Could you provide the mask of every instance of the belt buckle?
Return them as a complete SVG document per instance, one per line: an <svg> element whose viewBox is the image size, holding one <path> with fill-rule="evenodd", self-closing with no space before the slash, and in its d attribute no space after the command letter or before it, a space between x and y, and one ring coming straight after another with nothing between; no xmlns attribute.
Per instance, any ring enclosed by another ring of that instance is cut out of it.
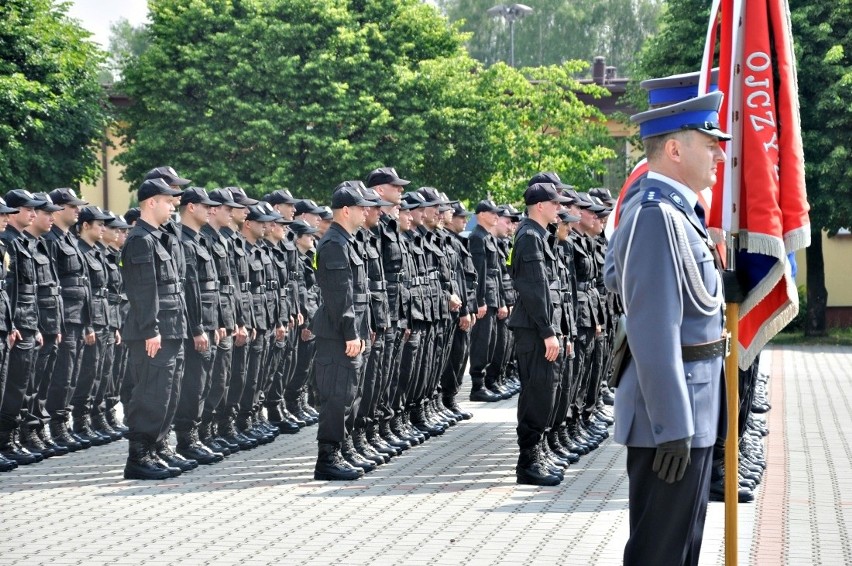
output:
<svg viewBox="0 0 852 566"><path fill-rule="evenodd" d="M726 358L730 355L731 351L731 338L730 334L726 332L724 336L725 343L725 347L724 356Z"/></svg>

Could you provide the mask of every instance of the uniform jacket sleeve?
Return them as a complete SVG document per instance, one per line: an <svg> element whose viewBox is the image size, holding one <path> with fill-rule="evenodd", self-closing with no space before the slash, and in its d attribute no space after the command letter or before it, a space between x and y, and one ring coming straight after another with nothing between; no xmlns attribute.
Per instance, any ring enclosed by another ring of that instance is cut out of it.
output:
<svg viewBox="0 0 852 566"><path fill-rule="evenodd" d="M122 271L126 289L137 332L145 339L156 337L159 333L157 314L159 310L159 301L157 289L157 268L154 257L154 241L149 238L128 238L123 250Z"/></svg>
<svg viewBox="0 0 852 566"><path fill-rule="evenodd" d="M359 330L356 326L353 291L353 273L344 247L336 242L330 242L319 250L316 255L317 269L317 277L327 315L333 324L337 324L339 334L343 336L346 341L354 340L359 337Z"/></svg>
<svg viewBox="0 0 852 566"><path fill-rule="evenodd" d="M518 302L522 304L527 315L534 325L541 338L546 339L559 333L552 323L552 308L550 304L549 284L545 262L544 240L531 234L526 234L516 239L512 260L514 284L518 295Z"/></svg>

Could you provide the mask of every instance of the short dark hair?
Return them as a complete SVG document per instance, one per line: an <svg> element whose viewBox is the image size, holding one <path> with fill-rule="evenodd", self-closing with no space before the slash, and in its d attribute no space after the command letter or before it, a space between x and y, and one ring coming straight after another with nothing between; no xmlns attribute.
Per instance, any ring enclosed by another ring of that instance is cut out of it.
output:
<svg viewBox="0 0 852 566"><path fill-rule="evenodd" d="M655 160L661 153L666 143L670 139L674 138L683 139L683 134L688 132L686 131L677 131L655 136L648 137L642 140L645 155L648 160Z"/></svg>

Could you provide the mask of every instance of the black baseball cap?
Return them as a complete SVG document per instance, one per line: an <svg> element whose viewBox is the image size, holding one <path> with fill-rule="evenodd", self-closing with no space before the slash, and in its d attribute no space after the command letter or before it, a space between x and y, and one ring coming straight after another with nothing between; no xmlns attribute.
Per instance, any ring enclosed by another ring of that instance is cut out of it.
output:
<svg viewBox="0 0 852 566"><path fill-rule="evenodd" d="M141 215L141 211L138 207L134 207L127 210L124 215L124 221L129 225L131 225L138 221Z"/></svg>
<svg viewBox="0 0 852 566"><path fill-rule="evenodd" d="M464 204L459 201L454 201L451 205L453 212L453 216L471 217L474 214L465 208Z"/></svg>
<svg viewBox="0 0 852 566"><path fill-rule="evenodd" d="M331 209L339 209L345 207L357 206L364 207L370 207L375 206L374 202L365 199L357 189L347 186L341 186L332 193ZM313 213L318 215L318 212Z"/></svg>
<svg viewBox="0 0 852 566"><path fill-rule="evenodd" d="M368 200L372 202L374 207L392 206L393 203L383 200L380 196L374 189L370 188L365 188L362 194Z"/></svg>
<svg viewBox="0 0 852 566"><path fill-rule="evenodd" d="M48 192L54 204L61 205L85 206L89 204L88 202L78 198L74 190L70 188L58 188Z"/></svg>
<svg viewBox="0 0 852 566"><path fill-rule="evenodd" d="M288 189L284 188L273 191L263 196L262 200L271 204L271 205L284 204L296 204L297 200Z"/></svg>
<svg viewBox="0 0 852 566"><path fill-rule="evenodd" d="M301 220L296 220L290 224L290 229L297 237L302 236L308 234L314 234L318 232L318 230L312 226Z"/></svg>
<svg viewBox="0 0 852 566"><path fill-rule="evenodd" d="M414 192L410 192L402 195L400 205L401 210L410 210L418 208L424 206L425 202L424 198L421 194Z"/></svg>
<svg viewBox="0 0 852 566"><path fill-rule="evenodd" d="M237 203L234 199L233 193L229 190L220 188L209 192L207 196L209 199L214 201L221 205L227 206L231 208L236 208L241 209L246 207L242 204Z"/></svg>
<svg viewBox="0 0 852 566"><path fill-rule="evenodd" d="M333 214L331 210L328 206L321 206L322 212L318 214L323 220L330 220L333 218Z"/></svg>
<svg viewBox="0 0 852 566"><path fill-rule="evenodd" d="M116 229L128 229L131 227L129 223L127 223L123 217L115 214L109 211L105 212L111 215L110 220L105 221L105 225L111 228Z"/></svg>
<svg viewBox="0 0 852 566"><path fill-rule="evenodd" d="M222 203L211 199L205 189L200 187L189 187L182 192L180 203L183 206L192 203L210 206L220 206Z"/></svg>
<svg viewBox="0 0 852 566"><path fill-rule="evenodd" d="M509 218L516 222L520 220L520 212L516 209L510 204L499 205L499 214L500 216Z"/></svg>
<svg viewBox="0 0 852 566"><path fill-rule="evenodd" d="M274 216L266 214L264 210L257 205L248 206L248 214L246 220L261 222L271 222L275 220Z"/></svg>
<svg viewBox="0 0 852 566"><path fill-rule="evenodd" d="M84 222L103 221L105 222L113 218L111 215L107 214L99 207L90 205L82 208L80 210L77 223L81 224Z"/></svg>
<svg viewBox="0 0 852 566"><path fill-rule="evenodd" d="M558 174L554 172L540 172L533 176L528 183L528 186L539 183L548 183L556 185L556 189L564 189L571 188L570 186L562 182Z"/></svg>
<svg viewBox="0 0 852 566"><path fill-rule="evenodd" d="M35 208L39 206L42 201L38 201L32 193L23 189L16 189L8 192L5 197L7 204L12 207L18 208L22 207Z"/></svg>
<svg viewBox="0 0 852 566"><path fill-rule="evenodd" d="M274 209L270 203L262 201L255 207L263 213L268 216L273 217L273 221L279 223L284 224L288 224L292 222L288 220L285 220L283 216Z"/></svg>
<svg viewBox="0 0 852 566"><path fill-rule="evenodd" d="M256 205L260 202L247 196L246 192L240 187L232 186L230 187L226 187L223 189L230 191L232 195L235 202L244 205L248 207Z"/></svg>
<svg viewBox="0 0 852 566"><path fill-rule="evenodd" d="M534 183L529 186L524 193L524 203L528 206L543 202L549 202L554 201L560 203L569 203L570 199L561 195L555 183Z"/></svg>
<svg viewBox="0 0 852 566"><path fill-rule="evenodd" d="M161 178L152 178L144 181L138 190L137 195L138 201L141 202L145 200L158 195L175 196L180 196L182 191L170 187L168 183Z"/></svg>
<svg viewBox="0 0 852 566"><path fill-rule="evenodd" d="M145 176L145 180L154 179L163 179L167 185L172 185L181 186L190 184L191 180L182 178L171 166L162 166L150 170Z"/></svg>
<svg viewBox="0 0 852 566"><path fill-rule="evenodd" d="M295 215L307 214L305 213L318 215L321 213L321 209L318 204L314 201L310 199L302 199L297 201L295 205Z"/></svg>
<svg viewBox="0 0 852 566"><path fill-rule="evenodd" d="M595 197L599 198L604 204L611 204L615 202L615 200L612 195L609 189L602 187L593 188L588 191L589 195Z"/></svg>
<svg viewBox="0 0 852 566"><path fill-rule="evenodd" d="M34 198L42 203L34 208L48 212L54 212L59 211L65 208L62 206L55 205L52 200L48 193L41 192L39 193L34 193Z"/></svg>
<svg viewBox="0 0 852 566"><path fill-rule="evenodd" d="M400 178L394 167L383 167L371 171L368 176L366 182L366 187L374 187L380 185L389 184L402 187L408 185L410 181Z"/></svg>
<svg viewBox="0 0 852 566"><path fill-rule="evenodd" d="M576 222L580 221L581 217L570 214L568 211L563 210L558 213L560 222L567 223Z"/></svg>
<svg viewBox="0 0 852 566"><path fill-rule="evenodd" d="M0 197L0 214L16 214L20 212L17 208L9 207L4 199Z"/></svg>
<svg viewBox="0 0 852 566"><path fill-rule="evenodd" d="M487 212L499 214L500 210L494 201L489 199L484 199L479 202L476 206L474 210L476 214Z"/></svg>

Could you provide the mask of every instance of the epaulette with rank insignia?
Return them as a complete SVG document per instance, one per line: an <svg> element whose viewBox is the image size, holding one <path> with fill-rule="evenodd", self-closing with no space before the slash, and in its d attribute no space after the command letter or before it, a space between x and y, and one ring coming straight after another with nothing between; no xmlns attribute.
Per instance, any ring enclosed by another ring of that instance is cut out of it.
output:
<svg viewBox="0 0 852 566"><path fill-rule="evenodd" d="M641 202L643 207L649 205L655 204L659 204L661 199L662 193L661 189L655 188L651 188L646 190L642 197Z"/></svg>

